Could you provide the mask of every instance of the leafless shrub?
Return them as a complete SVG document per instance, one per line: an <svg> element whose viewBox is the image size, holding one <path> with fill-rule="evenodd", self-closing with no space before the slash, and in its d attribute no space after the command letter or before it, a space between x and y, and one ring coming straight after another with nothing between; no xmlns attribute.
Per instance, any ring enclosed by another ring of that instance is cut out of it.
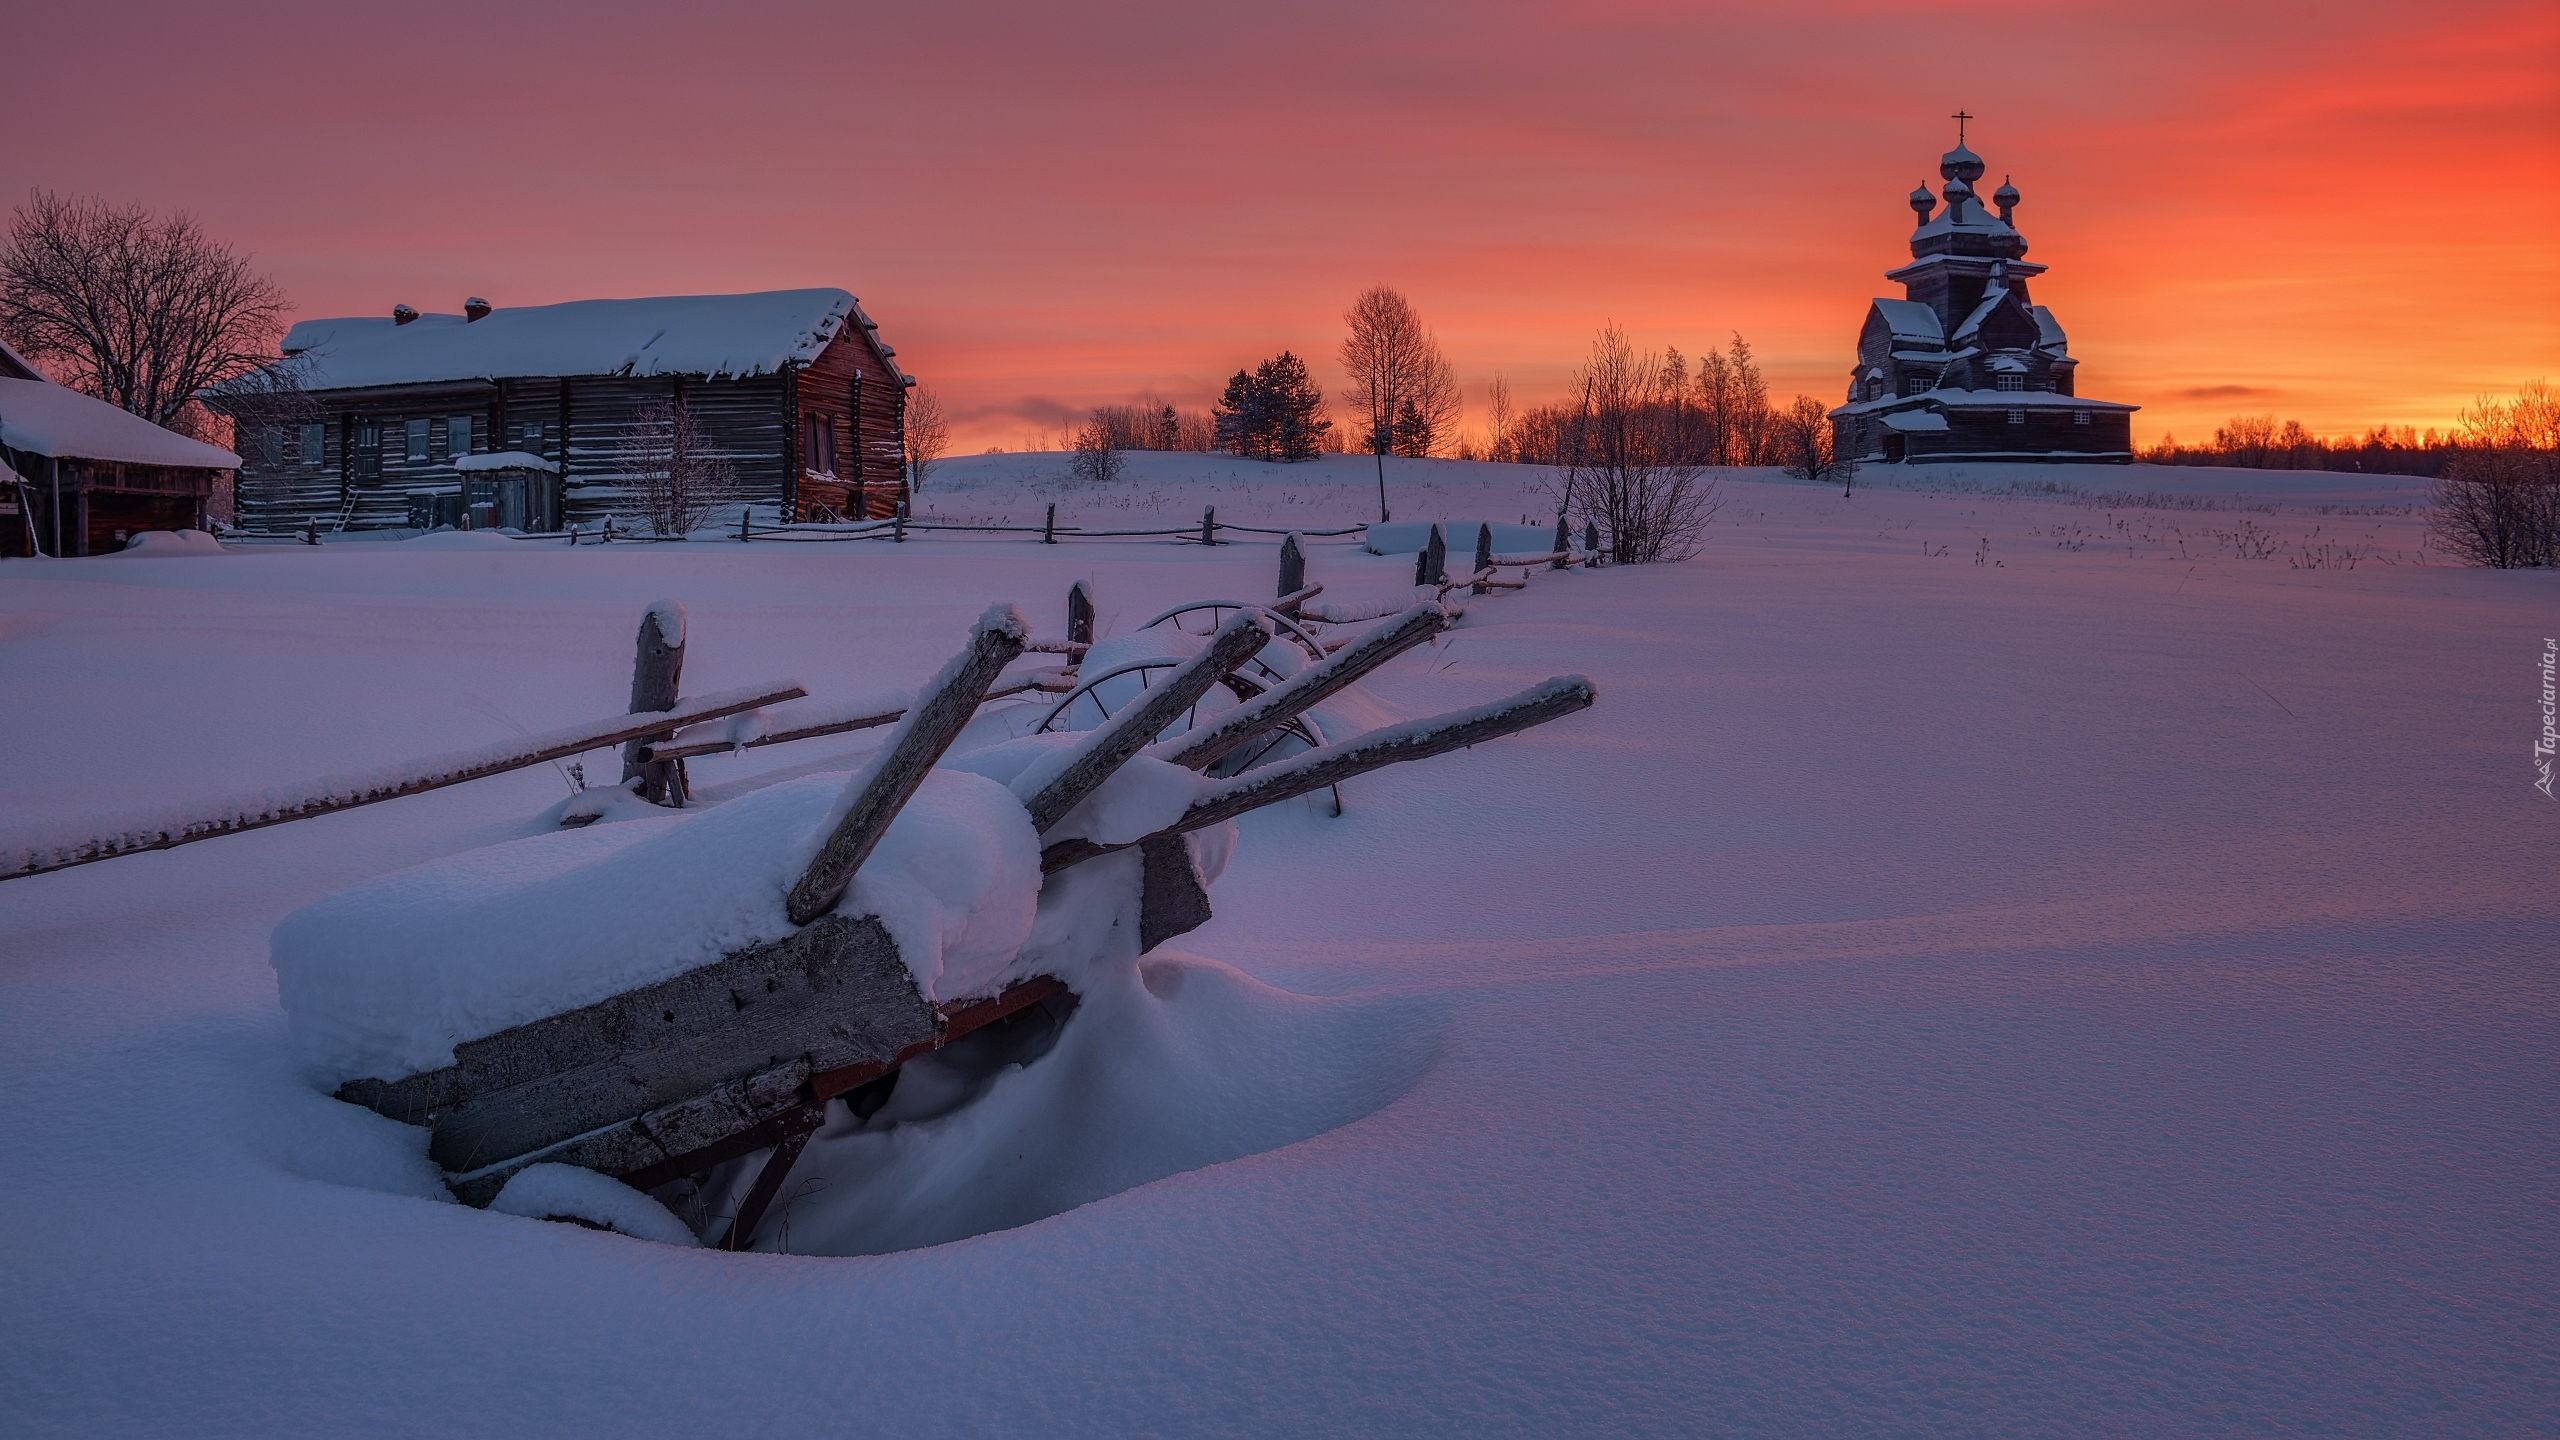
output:
<svg viewBox="0 0 2560 1440"><path fill-rule="evenodd" d="M1070 473L1080 481L1093 486L1106 486L1118 481L1127 463L1118 427L1098 410L1074 436Z"/></svg>
<svg viewBox="0 0 2560 1440"><path fill-rule="evenodd" d="M1834 429L1823 405L1812 397L1797 395L1788 410L1779 414L1773 424L1774 447L1787 475L1815 483L1842 483L1844 498L1851 492L1858 469L1856 459L1838 454Z"/></svg>
<svg viewBox="0 0 2560 1440"><path fill-rule="evenodd" d="M635 411L628 429L616 449L625 484L659 538L680 538L705 525L720 508L740 502L741 490L734 468L705 444L699 427L683 404L669 397L644 401Z"/></svg>
<svg viewBox="0 0 2560 1440"><path fill-rule="evenodd" d="M1579 518L1599 524L1608 556L1618 564L1682 560L1697 552L1706 526L1721 503L1715 480L1681 454L1659 420L1666 401L1667 375L1660 355L1636 353L1621 328L1611 324L1596 337L1588 360L1575 376L1579 398L1560 443L1565 453L1560 462L1565 505Z"/></svg>
<svg viewBox="0 0 2560 1440"><path fill-rule="evenodd" d="M910 486L917 491L923 491L927 471L946 453L949 443L948 424L938 396L929 389L920 386L908 392L903 425L903 444Z"/></svg>
<svg viewBox="0 0 2560 1440"><path fill-rule="evenodd" d="M2524 386L2513 402L2485 400L2464 414L2455 447L2436 483L2430 529L2440 545L2468 562L2493 568L2537 568L2560 564L2560 393L2544 382Z"/></svg>
<svg viewBox="0 0 2560 1440"><path fill-rule="evenodd" d="M97 197L64 197L38 189L14 215L8 239L0 247L0 332L63 383L161 425L194 430L186 421L197 393L272 362L287 306L283 292L228 246L209 238L188 213L156 218L142 206L117 207Z"/></svg>

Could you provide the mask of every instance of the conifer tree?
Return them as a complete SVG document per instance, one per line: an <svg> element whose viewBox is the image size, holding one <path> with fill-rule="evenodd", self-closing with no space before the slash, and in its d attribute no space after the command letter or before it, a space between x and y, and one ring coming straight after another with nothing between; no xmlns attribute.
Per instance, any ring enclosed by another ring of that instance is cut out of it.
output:
<svg viewBox="0 0 2560 1440"><path fill-rule="evenodd" d="M1214 408L1214 442L1218 448L1246 457L1258 456L1269 448L1270 425L1267 402L1256 375L1252 371L1240 370L1231 377L1224 393Z"/></svg>
<svg viewBox="0 0 2560 1440"><path fill-rule="evenodd" d="M1322 437L1332 426L1324 416L1324 398L1302 361L1288 350L1259 366L1255 379L1270 421L1269 458L1291 463L1315 458L1320 451Z"/></svg>

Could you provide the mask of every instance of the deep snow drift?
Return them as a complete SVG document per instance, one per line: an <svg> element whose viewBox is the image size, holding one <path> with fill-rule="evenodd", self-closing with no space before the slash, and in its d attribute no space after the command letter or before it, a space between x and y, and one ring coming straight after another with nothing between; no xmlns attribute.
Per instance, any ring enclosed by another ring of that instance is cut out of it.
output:
<svg viewBox="0 0 2560 1440"><path fill-rule="evenodd" d="M1362 781L1246 818L1210 923L1130 972L1018 1070L951 1056L868 1121L821 1135L794 1184L854 1193L860 1225L794 1229L792 1247L893 1253L720 1255L439 1203L413 1131L327 1099L294 1049L268 952L278 922L319 899L532 833L570 794L551 768L0 887L0 1144L12 1178L0 1373L15 1434L706 1433L737 1426L840 1433L2531 1433L2554 1428L2560 1129L2552 805L2530 788L2539 656L2560 577L2432 564L2408 482L2222 472L1985 468L1877 475L1856 496L1734 476L1705 554L1687 565L1535 577L1372 681L1377 705L1419 715L1584 670L1605 698L1573 721ZM801 675L818 698L887 694L923 682L988 599L1011 599L1052 634L1070 582L1092 580L1108 635L1188 598L1269 594L1273 546L935 537L898 545L335 545L0 566L0 710L21 760L0 783L0 830L262 789L592 718L627 694L631 626L662 595L689 608L688 691ZM1066 487L1061 457L996 456L948 464L928 503L988 517L1236 521L1316 530L1375 515L1367 457L1296 470L1150 455L1114 493ZM1552 522L1534 470L1390 461L1397 518ZM872 742L849 736L693 761L703 797L733 805L839 782ZM1328 601L1408 595L1411 559L1311 542ZM911 1162L940 1143L988 1162L958 1174Z"/></svg>

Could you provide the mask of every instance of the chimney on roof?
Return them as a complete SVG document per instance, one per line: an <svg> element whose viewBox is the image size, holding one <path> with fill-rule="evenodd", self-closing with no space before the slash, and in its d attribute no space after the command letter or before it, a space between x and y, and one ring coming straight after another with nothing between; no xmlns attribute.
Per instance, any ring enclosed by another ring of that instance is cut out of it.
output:
<svg viewBox="0 0 2560 1440"><path fill-rule="evenodd" d="M463 306L463 312L466 318L466 323L475 322L491 313L493 308L490 303L481 297L474 296L466 299Z"/></svg>
<svg viewBox="0 0 2560 1440"><path fill-rule="evenodd" d="M418 318L419 312L412 307L405 304L396 304L391 314L396 326L404 326Z"/></svg>

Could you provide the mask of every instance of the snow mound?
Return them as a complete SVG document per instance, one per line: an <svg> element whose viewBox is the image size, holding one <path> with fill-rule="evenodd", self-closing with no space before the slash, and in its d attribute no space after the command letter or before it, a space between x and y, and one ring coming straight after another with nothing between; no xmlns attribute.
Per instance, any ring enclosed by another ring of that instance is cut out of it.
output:
<svg viewBox="0 0 2560 1440"><path fill-rule="evenodd" d="M395 1078L452 1063L454 1045L607 998L791 934L783 897L816 846L846 777L824 773L774 785L717 807L519 839L392 873L306 906L277 925L270 954L297 1052L331 1085L356 1077ZM1002 785L966 772L935 770L900 814L849 888L839 913L879 916L928 999L964 997L996 982L1028 936L1040 885L1038 842L1020 805Z"/></svg>
<svg viewBox="0 0 2560 1440"><path fill-rule="evenodd" d="M573 1219L643 1240L683 1247L696 1247L701 1243L679 1218L652 1198L598 1172L561 1164L543 1163L527 1167L512 1177L488 1207L493 1212L537 1219Z"/></svg>
<svg viewBox="0 0 2560 1440"><path fill-rule="evenodd" d="M1024 1225L1172 1175L1278 1149L1360 1120L1404 1095L1438 1055L1444 1018L1440 1005L1408 998L1321 999L1276 989L1218 962L1163 951L1095 972L1051 1048L1025 1065L970 1054L966 1043L907 1064L886 1106L864 1122L839 1108L794 1165L793 1183L804 1191L788 1217L788 1247L794 1254L857 1255L916 1248ZM734 1202L756 1171L743 1163L714 1178L722 1197ZM777 1215L761 1226L753 1248L780 1249L784 1223ZM715 1198L713 1215L735 1209Z"/></svg>
<svg viewBox="0 0 2560 1440"><path fill-rule="evenodd" d="M211 534L191 529L181 529L174 531L142 531L131 536L120 555L141 558L163 558L228 554Z"/></svg>

